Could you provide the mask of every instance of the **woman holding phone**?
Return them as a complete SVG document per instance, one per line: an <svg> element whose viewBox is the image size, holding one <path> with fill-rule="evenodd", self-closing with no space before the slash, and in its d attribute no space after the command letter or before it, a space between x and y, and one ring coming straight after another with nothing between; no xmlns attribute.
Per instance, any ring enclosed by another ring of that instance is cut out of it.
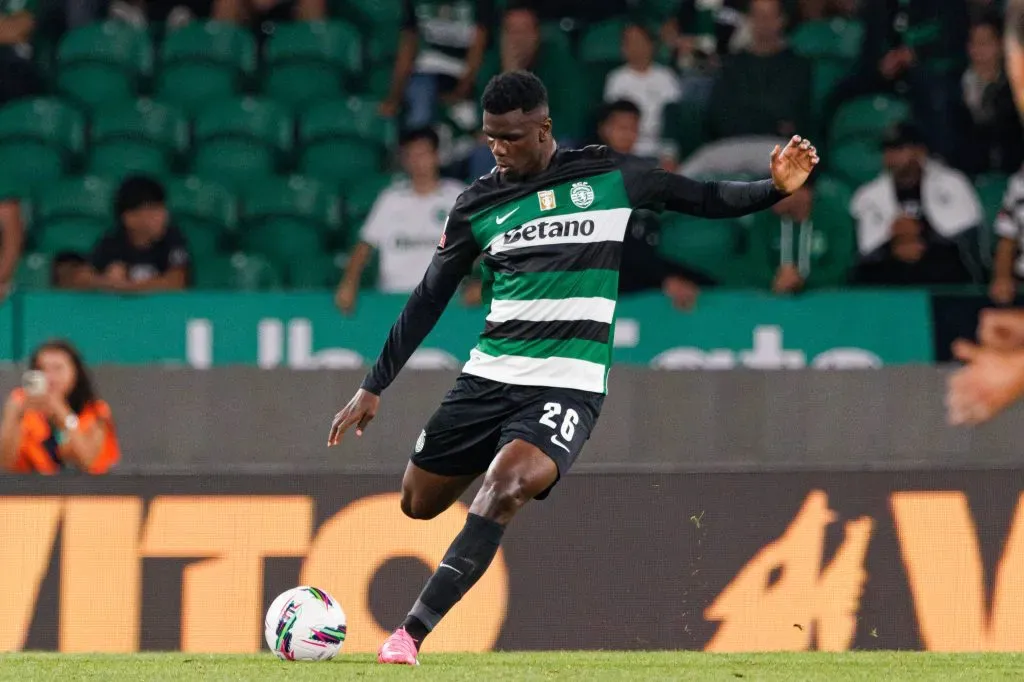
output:
<svg viewBox="0 0 1024 682"><path fill-rule="evenodd" d="M94 474L105 474L119 460L120 452L109 406L96 395L91 379L77 350L69 342L57 340L45 343L35 350L21 388L14 390L6 401L0 422L0 469L7 472L52 475L68 469Z"/></svg>

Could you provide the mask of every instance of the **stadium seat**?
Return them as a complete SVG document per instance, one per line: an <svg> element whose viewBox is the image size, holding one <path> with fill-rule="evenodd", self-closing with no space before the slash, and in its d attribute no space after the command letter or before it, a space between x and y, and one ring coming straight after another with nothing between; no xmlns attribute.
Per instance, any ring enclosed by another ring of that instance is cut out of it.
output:
<svg viewBox="0 0 1024 682"><path fill-rule="evenodd" d="M658 250L667 259L692 266L718 280L720 284L727 285L740 283L742 265L740 261L742 238L742 227L734 221L700 219L673 213L664 213L662 217L661 237Z"/></svg>
<svg viewBox="0 0 1024 682"><path fill-rule="evenodd" d="M839 18L826 20L803 22L790 35L790 45L797 54L813 59L828 58L855 60L859 56L864 29L860 22Z"/></svg>
<svg viewBox="0 0 1024 682"><path fill-rule="evenodd" d="M51 276L52 258L50 254L42 253L29 253L19 261L14 280L15 288L29 290L44 290L51 287Z"/></svg>
<svg viewBox="0 0 1024 682"><path fill-rule="evenodd" d="M305 175L338 184L345 183L380 172L385 152L394 139L393 124L377 115L377 102L354 97L343 100L337 100L316 106L302 118L299 128L299 141L301 149L299 164L300 171Z"/></svg>
<svg viewBox="0 0 1024 682"><path fill-rule="evenodd" d="M113 202L115 187L108 181L92 176L65 178L49 185L37 193L32 229L36 237L37 248L42 251L52 253L63 251L87 252L91 250L101 235L114 227Z"/></svg>
<svg viewBox="0 0 1024 682"><path fill-rule="evenodd" d="M815 120L820 119L827 99L839 82L853 71L856 62L843 58L821 57L813 59L812 66L812 81L811 86L812 112Z"/></svg>
<svg viewBox="0 0 1024 682"><path fill-rule="evenodd" d="M195 121L194 130L195 151L192 168L194 174L215 179L228 186L237 187L251 179L273 175L278 164L292 149L292 120L279 104L266 100L249 97L219 102L203 110Z"/></svg>
<svg viewBox="0 0 1024 682"><path fill-rule="evenodd" d="M298 176L287 178L277 178L254 184L246 191L242 203L240 236L243 247L247 252L260 254L279 265L283 270L321 254L324 250L327 233L337 230L341 222L340 203L337 196L330 192L319 182Z"/></svg>
<svg viewBox="0 0 1024 682"><path fill-rule="evenodd" d="M258 291L282 288L283 279L273 263L259 255L255 254L236 253L232 255L228 261L228 269L226 273L229 287L236 290L245 291Z"/></svg>
<svg viewBox="0 0 1024 682"><path fill-rule="evenodd" d="M157 92L157 99L176 104L190 112L197 112L212 101L237 94L256 69L256 49L254 40L248 32L233 24L218 22L195 22L169 32L162 47Z"/></svg>
<svg viewBox="0 0 1024 682"><path fill-rule="evenodd" d="M0 168L12 170L16 168L20 177L29 184L52 180L68 171L82 151L84 144L84 123L81 114L57 98L39 98L13 102L0 109Z"/></svg>
<svg viewBox="0 0 1024 682"><path fill-rule="evenodd" d="M677 146L678 158L684 159L698 149L707 140L706 127L706 112L703 104L692 101L683 101L668 103L662 111L663 137L673 140Z"/></svg>
<svg viewBox="0 0 1024 682"><path fill-rule="evenodd" d="M352 185L350 189L346 191L344 205L344 216L345 228L343 241L337 245L346 249L352 246L357 241L363 225L380 193L391 184L393 180L392 176L383 174L377 174L367 177Z"/></svg>
<svg viewBox="0 0 1024 682"><path fill-rule="evenodd" d="M895 123L909 119L910 107L905 100L883 95L874 95L853 99L839 108L832 123L829 140L830 148L849 140L864 138L872 140L880 140L886 130Z"/></svg>
<svg viewBox="0 0 1024 682"><path fill-rule="evenodd" d="M148 34L122 22L109 21L82 27L71 31L64 36L58 50L57 89L89 108L133 98L145 80L151 76L153 67L153 50Z"/></svg>
<svg viewBox="0 0 1024 682"><path fill-rule="evenodd" d="M883 154L880 143L876 140L870 139L855 139L843 143L831 149L827 167L831 173L856 188L872 180L879 175L883 168Z"/></svg>
<svg viewBox="0 0 1024 682"><path fill-rule="evenodd" d="M234 236L237 228L238 212L236 198L228 189L214 182L206 181L197 177L175 178L167 183L168 205L173 222L184 235L194 258L199 259L217 254L226 246Z"/></svg>
<svg viewBox="0 0 1024 682"><path fill-rule="evenodd" d="M312 101L337 98L343 93L342 78L353 79L362 71L362 49L360 36L354 27L344 22L298 22L279 25L265 46L264 61L267 67L262 90L265 95L296 109Z"/></svg>
<svg viewBox="0 0 1024 682"><path fill-rule="evenodd" d="M402 0L332 0L330 4L338 15L349 19L363 30L364 34L370 35L383 28L392 27L397 28L400 24L402 19L403 5Z"/></svg>
<svg viewBox="0 0 1024 682"><path fill-rule="evenodd" d="M125 107L107 108L98 112L93 119L90 136L91 148L89 163L89 173L110 177L121 177L132 172L145 172L160 176L167 174L177 157L186 151L189 139L187 121L178 110L146 99L141 99Z"/></svg>
<svg viewBox="0 0 1024 682"><path fill-rule="evenodd" d="M580 61L585 64L603 64L610 67L620 65L623 61L621 49L622 41L622 36L626 23L616 18L591 25L583 33L579 48Z"/></svg>
<svg viewBox="0 0 1024 682"><path fill-rule="evenodd" d="M341 254L321 253L323 254L312 254L301 262L297 261L290 263L287 272L287 283L290 289L311 290L333 289L337 287L343 272L342 265L348 256Z"/></svg>

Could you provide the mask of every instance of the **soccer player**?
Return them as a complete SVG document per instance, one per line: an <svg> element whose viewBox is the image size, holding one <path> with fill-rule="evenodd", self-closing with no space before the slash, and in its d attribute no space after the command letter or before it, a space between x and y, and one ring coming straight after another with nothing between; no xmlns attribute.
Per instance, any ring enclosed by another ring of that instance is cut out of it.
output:
<svg viewBox="0 0 1024 682"><path fill-rule="evenodd" d="M950 377L947 389L946 402L949 422L955 425L974 425L986 422L1024 395L1024 310L983 310L978 327L978 344L958 339L953 348L956 357L968 364ZM1006 70L1018 110L1024 117L1024 0L1009 0L1006 10L1004 38L1006 59Z"/></svg>
<svg viewBox="0 0 1024 682"><path fill-rule="evenodd" d="M485 475L465 523L401 626L380 646L379 662L415 665L422 640L484 573L496 553L507 525L528 500L545 498L573 464L597 422L606 389L611 358L619 259L625 229L633 208L651 206L711 218L735 217L766 209L802 185L819 160L811 142L794 136L783 150L776 146L770 158L771 179L754 182L697 182L598 146L575 150L558 148L553 137L546 88L534 74L515 70L493 77L482 94L483 129L498 166L460 195L450 213L433 260L389 334L381 354L353 398L334 418L327 444L334 446L351 426L359 436L378 412L380 397L441 316L450 299L481 253L493 274L493 298L483 332L461 375L420 434L402 483L402 511L413 519L432 519L450 507L479 475Z"/></svg>

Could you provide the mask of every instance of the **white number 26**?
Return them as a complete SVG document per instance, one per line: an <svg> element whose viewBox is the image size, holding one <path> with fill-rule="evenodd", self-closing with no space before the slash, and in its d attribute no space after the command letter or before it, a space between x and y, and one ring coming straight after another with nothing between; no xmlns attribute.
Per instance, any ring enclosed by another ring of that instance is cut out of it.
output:
<svg viewBox="0 0 1024 682"><path fill-rule="evenodd" d="M560 433L563 439L570 442L575 434L575 428L579 422L579 414L572 408L566 410L560 429L555 419L562 414L562 406L560 403L550 402L544 406L544 413L539 422Z"/></svg>

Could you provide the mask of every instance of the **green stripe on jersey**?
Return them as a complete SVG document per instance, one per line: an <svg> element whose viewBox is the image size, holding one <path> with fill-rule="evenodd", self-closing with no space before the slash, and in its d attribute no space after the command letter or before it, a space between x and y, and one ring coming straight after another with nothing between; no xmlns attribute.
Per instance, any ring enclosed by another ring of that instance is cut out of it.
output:
<svg viewBox="0 0 1024 682"><path fill-rule="evenodd" d="M483 248L490 244L493 239L511 229L541 219L546 220L563 215L578 213L582 210L595 211L630 207L621 172L616 170L611 172L583 178L529 194L519 199L490 207L472 216L470 221L476 242ZM549 202L553 199L553 207L545 209L543 205L552 206Z"/></svg>
<svg viewBox="0 0 1024 682"><path fill-rule="evenodd" d="M597 297L617 300L619 272L615 270L600 270L596 269L573 272L544 272L516 274L516 276L496 277L493 286L493 298L499 300L526 300L545 299L590 298Z"/></svg>
<svg viewBox="0 0 1024 682"><path fill-rule="evenodd" d="M493 356L507 355L534 358L564 357L606 365L610 362L610 349L609 344L579 339L541 339L533 340L481 338L477 346L480 351Z"/></svg>

